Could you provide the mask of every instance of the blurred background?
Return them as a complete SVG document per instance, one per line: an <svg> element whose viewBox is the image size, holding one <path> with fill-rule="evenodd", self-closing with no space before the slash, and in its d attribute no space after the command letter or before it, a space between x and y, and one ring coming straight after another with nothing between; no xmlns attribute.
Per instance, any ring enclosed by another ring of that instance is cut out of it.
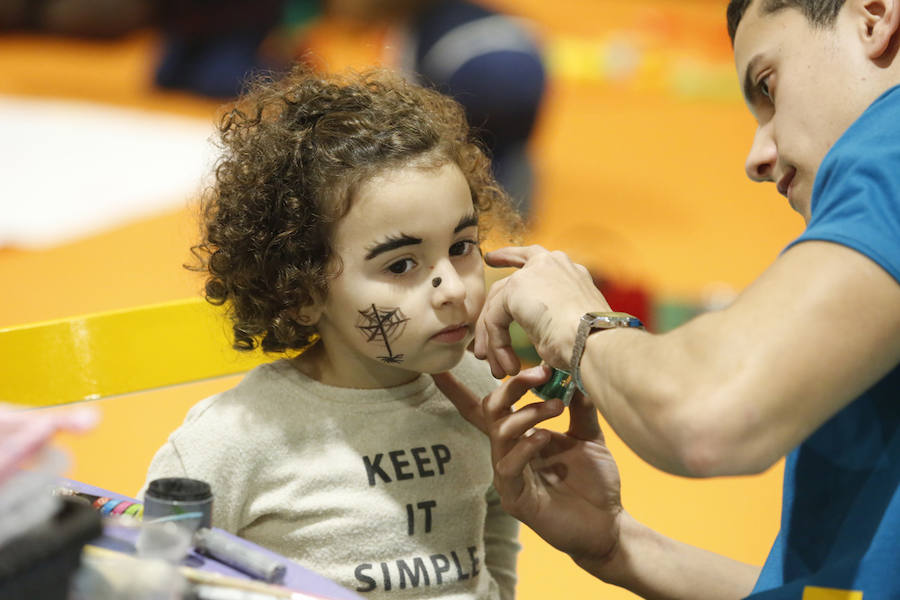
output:
<svg viewBox="0 0 900 600"><path fill-rule="evenodd" d="M751 184L742 169L755 126L741 99L724 24L725 0L470 0L263 0L0 0L0 327L197 296L202 283L183 267L197 233L195 201L216 154L210 142L214 119L254 70L282 70L298 59L328 71L376 65L395 67L458 98L495 158L496 175L516 199L529 227L524 242L564 250L590 268L614 309L638 313L655 331L665 331L699 312L723 307L770 263L803 225L771 187ZM760 565L779 527L781 465L757 477L695 481L669 476L645 465L607 431L622 473L624 504L638 519L678 539ZM150 458L195 401L236 384L229 378L96 402L104 418L92 435L61 439L73 458L68 476L125 494L137 494ZM630 594L594 581L526 529L519 566L519 599L578 597L631 598Z"/></svg>

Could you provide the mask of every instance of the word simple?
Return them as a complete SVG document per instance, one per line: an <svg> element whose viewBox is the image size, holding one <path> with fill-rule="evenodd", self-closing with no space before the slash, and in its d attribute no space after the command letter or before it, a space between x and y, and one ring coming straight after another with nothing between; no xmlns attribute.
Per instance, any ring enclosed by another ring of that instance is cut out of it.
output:
<svg viewBox="0 0 900 600"><path fill-rule="evenodd" d="M466 580L472 577L477 577L480 572L479 565L481 561L475 546L471 546L462 551L451 550L448 554L438 553L427 556L418 556L405 559L398 559L394 562L364 563L357 566L355 570L355 576L360 585L355 590L361 592L370 592L380 587L385 591L396 589L418 588L424 586L440 586Z"/></svg>

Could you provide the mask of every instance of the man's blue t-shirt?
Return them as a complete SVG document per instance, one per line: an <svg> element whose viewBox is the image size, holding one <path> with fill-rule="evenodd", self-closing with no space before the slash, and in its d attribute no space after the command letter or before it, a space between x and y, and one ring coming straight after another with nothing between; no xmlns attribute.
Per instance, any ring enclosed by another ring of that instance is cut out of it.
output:
<svg viewBox="0 0 900 600"><path fill-rule="evenodd" d="M828 421L786 458L781 529L754 590L753 600L837 598L874 600L900 597L900 365ZM802 235L790 246L809 240L823 240L845 245L874 260L900 284L900 85L888 91L875 101L834 145L821 164L813 189L810 222ZM863 593L842 595L828 590L843 590Z"/></svg>

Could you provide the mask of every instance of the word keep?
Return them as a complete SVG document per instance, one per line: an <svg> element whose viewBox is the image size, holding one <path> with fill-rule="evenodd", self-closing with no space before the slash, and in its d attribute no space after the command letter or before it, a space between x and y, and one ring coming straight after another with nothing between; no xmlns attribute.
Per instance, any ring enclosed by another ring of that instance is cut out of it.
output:
<svg viewBox="0 0 900 600"><path fill-rule="evenodd" d="M436 474L443 475L445 471L445 466L451 459L450 449L444 444L436 444L429 448L423 447L415 447L408 450L394 450L369 456L362 456L370 487L375 486L378 480L384 483L413 479L418 475L422 478L435 476Z"/></svg>

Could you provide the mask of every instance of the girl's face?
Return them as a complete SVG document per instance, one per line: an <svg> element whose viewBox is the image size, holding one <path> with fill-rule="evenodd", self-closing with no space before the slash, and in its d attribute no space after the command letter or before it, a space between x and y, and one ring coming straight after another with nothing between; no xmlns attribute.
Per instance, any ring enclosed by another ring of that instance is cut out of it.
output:
<svg viewBox="0 0 900 600"><path fill-rule="evenodd" d="M334 227L333 246L343 269L330 283L327 300L315 309L322 347L299 361L300 369L325 383L356 388L390 387L411 381L420 373L438 373L456 366L473 336L475 322L486 297L482 258L478 245L477 218L466 179L456 164L448 161L440 167L428 168L411 166L385 171L365 182L354 197L349 211Z"/></svg>

